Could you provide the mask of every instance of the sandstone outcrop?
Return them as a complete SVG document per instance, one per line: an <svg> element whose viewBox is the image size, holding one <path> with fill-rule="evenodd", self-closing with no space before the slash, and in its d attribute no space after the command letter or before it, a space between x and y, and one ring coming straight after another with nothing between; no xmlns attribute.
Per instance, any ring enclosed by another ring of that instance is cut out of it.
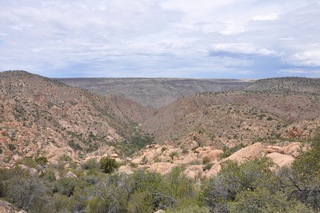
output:
<svg viewBox="0 0 320 213"><path fill-rule="evenodd" d="M300 142L287 143L284 145L265 145L260 142L254 143L256 144L249 145L235 152L228 157L223 159L221 157L224 151L209 146L205 146L194 149L190 148L190 149L174 147L170 145L149 145L133 158L130 158L128 164L119 168L119 171L129 173L137 169L145 168L150 171L159 173L163 175L168 174L175 166L184 166L184 173L187 178L198 181L215 176L221 169L221 164L229 160L238 162L239 164L249 160L253 160L262 157L268 157L275 165L275 169L291 165L291 164L298 155L302 145Z"/></svg>
<svg viewBox="0 0 320 213"><path fill-rule="evenodd" d="M264 151L264 147L261 142L260 144L259 142L241 149L233 154L224 160L229 160L236 161L240 163L241 163L248 160L252 160L256 158L262 157L265 155Z"/></svg>

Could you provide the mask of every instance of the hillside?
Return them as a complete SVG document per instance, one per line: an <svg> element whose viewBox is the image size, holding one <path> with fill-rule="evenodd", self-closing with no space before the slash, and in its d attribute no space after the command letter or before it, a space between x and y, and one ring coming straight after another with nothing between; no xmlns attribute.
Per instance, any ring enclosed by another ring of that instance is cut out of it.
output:
<svg viewBox="0 0 320 213"><path fill-rule="evenodd" d="M292 91L290 92L305 93L314 93L319 94L320 92L320 79L311 78L293 77L283 77L281 78L277 78L261 79L254 82L253 82L245 88L245 90L250 91L270 91L284 93L282 92L287 92Z"/></svg>
<svg viewBox="0 0 320 213"><path fill-rule="evenodd" d="M266 212L312 212L318 209L318 202L313 202L314 198L319 199L318 173L320 166L317 162L320 150L316 136L320 126L320 104L319 81L315 79L293 78L264 79L249 83L245 88L229 91L195 93L181 97L174 94L181 94L192 84L182 80L177 80L171 97L173 102L157 109L142 105L114 94L100 95L86 90L22 71L0 72L0 210L14 212L22 209L31 212L153 212L165 209L166 212L227 212L224 206L239 203L230 187L235 187L238 198L249 200L242 203L246 207L248 202L257 198L256 204L260 207L267 197L269 204L280 203L270 209L268 203ZM157 87L146 87L135 82L132 90L142 94ZM290 202L291 196L295 193L300 193L302 188L304 197L295 197ZM155 101L157 95L152 91L148 97ZM168 91L160 91L160 99ZM217 204L225 209L216 211ZM248 208L242 212L256 211ZM223 197L227 192L228 200ZM234 208L234 212L238 212L238 208Z"/></svg>
<svg viewBox="0 0 320 213"><path fill-rule="evenodd" d="M272 81L268 80L261 80L249 86L246 90L229 92L202 93L184 97L170 104L159 109L155 116L147 120L143 125L148 132L155 134L156 140L160 143L166 142L175 143L190 143L196 139L202 143L219 147L229 144L250 143L261 140L274 140L282 138L286 138L301 137L305 139L309 137L314 130L319 126L320 98L319 93L316 92L319 85L316 80L307 80L316 83L310 84L292 84L292 78L288 84L286 79L273 79ZM273 90L269 88L275 88L280 81L284 85L291 85L284 89ZM299 128L298 134L289 135L290 129ZM268 85L262 89L259 85Z"/></svg>
<svg viewBox="0 0 320 213"><path fill-rule="evenodd" d="M233 91L226 91L197 93L182 97L156 110L150 107L143 106L135 102L116 95L100 95L72 86L68 86L56 80L50 79L20 71L0 73L0 122L1 157L5 165L15 162L15 158L47 156L51 161L55 161L65 154L73 159L80 162L90 158L112 155L121 160L125 160L126 156L131 155L153 141L159 144L167 144L177 148L188 149L195 147L209 146L214 149L221 149L225 147L244 146L257 142L285 144L290 141L308 140L320 125L320 108L319 79L289 78L263 79L251 83L234 80L211 80L159 79L122 79L138 94L144 94L150 90L152 81L154 91L162 81L162 89L170 85L173 92L171 97L173 101L175 94L183 94L190 85L190 92L203 89L206 84L213 82L212 88L219 90L234 89ZM76 86L80 80L89 84L96 80L92 87L101 83L103 88L110 79L70 79ZM126 86L118 83L121 79L113 79L114 89ZM157 95L151 90L149 98L156 99ZM159 94L160 99L167 92L160 90ZM197 87L192 85L199 85L201 80L202 85ZM246 85L246 88L235 90Z"/></svg>
<svg viewBox="0 0 320 213"><path fill-rule="evenodd" d="M130 99L145 106L150 106L154 108L159 108L169 104L181 97L203 92L208 92L227 91L243 89L248 86L251 80L218 79L161 79L153 78L155 79L141 78L69 78L67 79L56 79L66 84L86 89L98 94L103 95L113 94Z"/></svg>
<svg viewBox="0 0 320 213"><path fill-rule="evenodd" d="M2 162L8 163L15 157L29 157L48 156L55 159L64 154L76 159L98 149L98 148L127 140L128 142L133 136L141 134L137 125L142 122L154 112L150 109L139 105L129 100L114 96L100 97L90 92L73 87L68 86L58 81L20 71L9 72L0 73L0 146Z"/></svg>

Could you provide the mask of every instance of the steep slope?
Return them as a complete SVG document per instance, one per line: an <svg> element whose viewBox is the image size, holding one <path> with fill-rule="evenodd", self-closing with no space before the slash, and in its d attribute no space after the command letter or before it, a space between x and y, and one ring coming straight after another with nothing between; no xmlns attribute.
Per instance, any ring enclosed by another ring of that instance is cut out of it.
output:
<svg viewBox="0 0 320 213"><path fill-rule="evenodd" d="M109 145L126 140L130 140L133 135L139 134L138 124L142 122L154 112L149 108L141 106L129 100L113 96L101 97L84 90L68 86L55 80L48 79L21 71L0 72L0 148L4 162L9 162L12 156L27 156L34 157L44 155L51 155L67 153L73 158L84 155L97 149L102 146Z"/></svg>
<svg viewBox="0 0 320 213"><path fill-rule="evenodd" d="M272 140L277 139L287 131L289 131L287 125L293 125L292 128L300 122L309 121L314 121L313 130L319 125L320 101L320 95L313 93L307 93L291 92L286 90L282 92L264 91L245 91L210 93L204 93L182 98L171 104L160 109L155 116L146 121L143 126L149 132L155 134L156 140L160 143L167 141L176 144L195 141L209 145L213 145L220 149L223 145L254 142L265 139ZM311 134L311 131L305 123L301 128L306 131L302 134L306 137Z"/></svg>
<svg viewBox="0 0 320 213"><path fill-rule="evenodd" d="M243 89L253 81L247 80L221 79L161 79L153 78L155 79L139 78L81 78L75 79L70 78L68 79L56 79L66 84L86 89L102 95L115 94L135 101L136 102L146 106L150 106L154 108L159 108L169 104L181 97L201 92L207 92L226 91Z"/></svg>

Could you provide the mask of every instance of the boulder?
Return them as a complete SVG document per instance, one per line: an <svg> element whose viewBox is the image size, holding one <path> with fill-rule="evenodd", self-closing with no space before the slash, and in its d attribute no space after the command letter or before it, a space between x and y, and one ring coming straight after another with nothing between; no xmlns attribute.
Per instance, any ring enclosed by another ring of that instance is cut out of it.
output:
<svg viewBox="0 0 320 213"><path fill-rule="evenodd" d="M287 155L274 152L275 153L271 153L265 156L269 158L277 165L277 166L281 168L282 167L287 167L291 166L291 165L295 158L290 155Z"/></svg>
<svg viewBox="0 0 320 213"><path fill-rule="evenodd" d="M191 150L194 150L198 148L199 147L199 143L195 141L192 141L190 146Z"/></svg>
<svg viewBox="0 0 320 213"><path fill-rule="evenodd" d="M164 175L170 173L173 168L177 166L176 164L173 164L169 162L157 162L159 163L155 163L151 165L149 169L150 171L158 173Z"/></svg>
<svg viewBox="0 0 320 213"><path fill-rule="evenodd" d="M132 168L128 165L122 165L124 166L120 166L118 170L118 172L123 173L129 174L133 174Z"/></svg>
<svg viewBox="0 0 320 213"><path fill-rule="evenodd" d="M234 153L224 160L224 161L228 160L237 161L238 163L242 163L248 160L252 160L264 156L264 148L262 144L262 143L259 142L241 149Z"/></svg>
<svg viewBox="0 0 320 213"><path fill-rule="evenodd" d="M222 150L209 150L205 152L201 152L200 155L200 156L202 159L206 157L211 161L209 162L215 161L216 161L216 162L220 160L220 157L223 152Z"/></svg>
<svg viewBox="0 0 320 213"><path fill-rule="evenodd" d="M25 213L25 211L21 210L22 211L18 211L16 207L14 207L11 203L1 200L0 201L0 213L19 213L17 212Z"/></svg>
<svg viewBox="0 0 320 213"><path fill-rule="evenodd" d="M193 162L197 161L197 157L195 153L189 152L191 153L189 153L186 155L182 157L181 158L181 159L179 163L182 164L189 164Z"/></svg>
<svg viewBox="0 0 320 213"><path fill-rule="evenodd" d="M297 157L299 154L299 149L300 149L302 144L299 142L294 142L296 143L292 143L285 147L284 148L284 154L288 155L292 155L293 157Z"/></svg>
<svg viewBox="0 0 320 213"><path fill-rule="evenodd" d="M221 169L221 165L220 163L216 163L211 167L212 168L205 173L205 178L209 178L214 176L218 174Z"/></svg>
<svg viewBox="0 0 320 213"><path fill-rule="evenodd" d="M184 175L188 178L195 181L201 180L203 175L203 170L202 165L191 165L193 166L189 166L184 172Z"/></svg>

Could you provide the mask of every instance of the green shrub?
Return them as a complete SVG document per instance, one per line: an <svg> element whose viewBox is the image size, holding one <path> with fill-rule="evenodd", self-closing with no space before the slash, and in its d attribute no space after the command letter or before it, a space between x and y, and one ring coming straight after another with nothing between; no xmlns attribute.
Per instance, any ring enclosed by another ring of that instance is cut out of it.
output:
<svg viewBox="0 0 320 213"><path fill-rule="evenodd" d="M162 146L161 151L162 153L168 149L166 146Z"/></svg>
<svg viewBox="0 0 320 213"><path fill-rule="evenodd" d="M29 157L27 157L22 159L16 162L18 163L16 163L17 165L20 164L27 166L31 168L35 168L37 166L37 162L33 159Z"/></svg>
<svg viewBox="0 0 320 213"><path fill-rule="evenodd" d="M36 162L42 166L43 166L48 163L47 157L41 156L43 157L39 157L35 159Z"/></svg>
<svg viewBox="0 0 320 213"><path fill-rule="evenodd" d="M92 158L81 164L81 169L86 170L98 170L100 168L100 164L98 163L96 159Z"/></svg>
<svg viewBox="0 0 320 213"><path fill-rule="evenodd" d="M57 180L55 184L54 185L53 192L55 193L59 193L63 195L65 195L69 197L73 195L74 190L77 184L77 180L74 178L62 178L58 180Z"/></svg>
<svg viewBox="0 0 320 213"><path fill-rule="evenodd" d="M203 168L203 171L206 171L211 169L213 165L213 163L209 163L211 162L207 163Z"/></svg>
<svg viewBox="0 0 320 213"><path fill-rule="evenodd" d="M172 161L174 157L178 157L178 152L177 151L173 151L169 154L169 157L171 157Z"/></svg>
<svg viewBox="0 0 320 213"><path fill-rule="evenodd" d="M100 159L100 169L105 173L111 173L118 168L118 165L116 161L108 156L109 157L104 157Z"/></svg>
<svg viewBox="0 0 320 213"><path fill-rule="evenodd" d="M202 161L204 165L210 163L210 158L206 156L204 157L203 157Z"/></svg>

